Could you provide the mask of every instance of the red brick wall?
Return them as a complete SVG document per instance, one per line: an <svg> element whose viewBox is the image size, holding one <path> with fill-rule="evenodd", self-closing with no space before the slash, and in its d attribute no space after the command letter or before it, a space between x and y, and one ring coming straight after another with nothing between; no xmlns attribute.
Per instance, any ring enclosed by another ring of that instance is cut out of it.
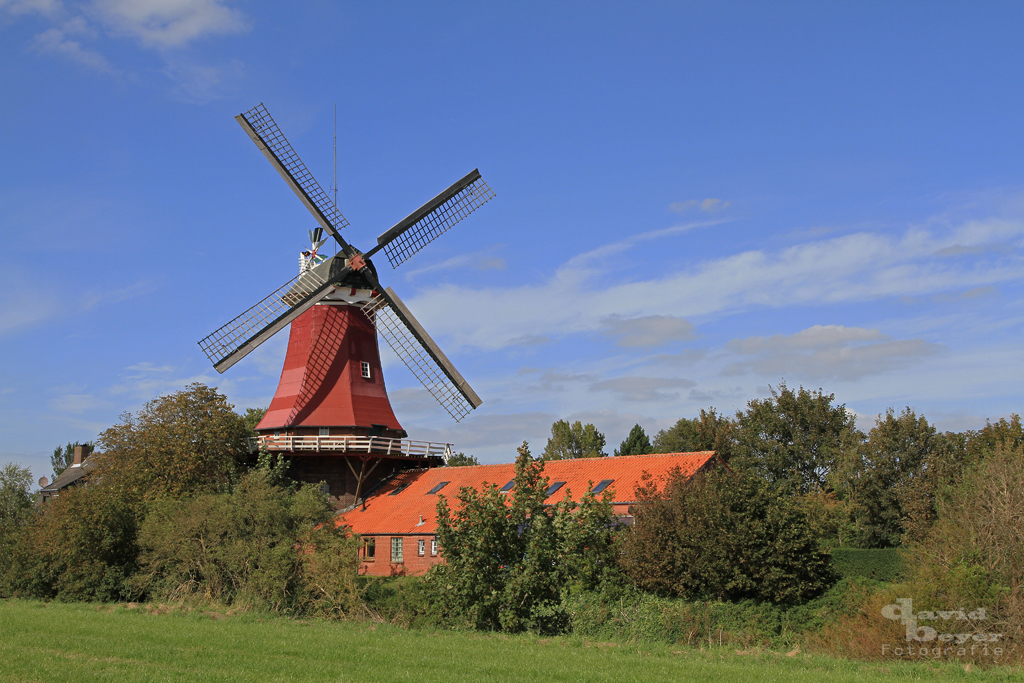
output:
<svg viewBox="0 0 1024 683"><path fill-rule="evenodd" d="M431 556L431 542L433 535L383 535L372 537L363 535L364 549L360 551L361 556L360 573L378 576L423 575L434 565L442 561L441 553L439 548L437 555ZM401 538L403 547L403 561L399 563L391 563L392 538ZM375 558L368 560L365 556L365 542L372 538L375 542ZM424 555L418 555L418 543L421 539L424 543Z"/></svg>

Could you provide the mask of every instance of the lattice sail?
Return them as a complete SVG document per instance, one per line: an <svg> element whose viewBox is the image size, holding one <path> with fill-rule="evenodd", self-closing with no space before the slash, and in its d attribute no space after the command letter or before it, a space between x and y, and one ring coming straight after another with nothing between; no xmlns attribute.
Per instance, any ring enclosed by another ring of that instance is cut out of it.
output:
<svg viewBox="0 0 1024 683"><path fill-rule="evenodd" d="M384 250L393 268L397 267L495 196L477 170L473 172L378 238L378 242Z"/></svg>
<svg viewBox="0 0 1024 683"><path fill-rule="evenodd" d="M246 130L252 138L253 131L259 139L253 138L265 153L270 152L268 157L303 202L328 232L333 235L337 231L350 225L298 156L262 103L238 116L250 126Z"/></svg>
<svg viewBox="0 0 1024 683"><path fill-rule="evenodd" d="M329 293L330 287L324 278L314 270L308 270L293 278L256 304L199 342L200 346L209 359L220 372L231 366L217 367L251 341L251 347L234 360L239 359L264 340L256 338L266 331L275 331L291 321L286 317L292 312L296 318L304 309L296 311L296 307L312 296ZM316 299L305 301L307 309Z"/></svg>
<svg viewBox="0 0 1024 683"><path fill-rule="evenodd" d="M392 289L388 289L363 306L363 310L380 334L409 369L450 415L458 422L482 403L480 399L397 296Z"/></svg>

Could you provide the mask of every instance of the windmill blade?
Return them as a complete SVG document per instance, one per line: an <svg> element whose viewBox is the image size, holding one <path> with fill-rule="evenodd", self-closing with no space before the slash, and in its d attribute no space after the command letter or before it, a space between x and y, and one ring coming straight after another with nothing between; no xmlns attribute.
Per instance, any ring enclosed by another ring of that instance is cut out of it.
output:
<svg viewBox="0 0 1024 683"><path fill-rule="evenodd" d="M330 263L324 263L293 278L256 304L199 342L200 346L218 372L222 373L334 290L333 284L346 269L337 274L330 273Z"/></svg>
<svg viewBox="0 0 1024 683"><path fill-rule="evenodd" d="M389 287L372 300L363 306L363 310L381 335L399 357L440 404L458 422L483 402L426 332L393 290Z"/></svg>
<svg viewBox="0 0 1024 683"><path fill-rule="evenodd" d="M396 268L438 237L495 196L493 192L482 178L478 169L468 174L377 238L379 244L366 254L367 259L380 250L384 249L393 268Z"/></svg>
<svg viewBox="0 0 1024 683"><path fill-rule="evenodd" d="M252 109L235 117L238 122L313 215L317 222L347 250L348 245L338 233L339 230L350 225L302 162L262 103Z"/></svg>

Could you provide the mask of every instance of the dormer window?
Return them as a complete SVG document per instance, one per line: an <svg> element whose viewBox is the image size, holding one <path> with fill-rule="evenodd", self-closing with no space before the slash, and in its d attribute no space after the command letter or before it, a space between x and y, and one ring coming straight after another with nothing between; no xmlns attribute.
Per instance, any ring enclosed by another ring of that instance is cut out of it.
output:
<svg viewBox="0 0 1024 683"><path fill-rule="evenodd" d="M370 379L371 375L370 364L365 361L361 361L361 376L366 379Z"/></svg>

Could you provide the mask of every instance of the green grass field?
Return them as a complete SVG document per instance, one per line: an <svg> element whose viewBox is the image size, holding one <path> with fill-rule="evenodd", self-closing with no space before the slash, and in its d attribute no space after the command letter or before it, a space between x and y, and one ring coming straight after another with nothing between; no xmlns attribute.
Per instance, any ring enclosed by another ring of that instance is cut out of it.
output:
<svg viewBox="0 0 1024 683"><path fill-rule="evenodd" d="M801 681L984 680L1021 680L1019 670L965 670L963 666L920 663L858 663L799 653L752 652L739 654L734 648L692 649L666 645L592 642L570 637L551 639L451 632L410 631L386 625L338 623L252 614L178 609L0 600L0 681L610 681Z"/></svg>

